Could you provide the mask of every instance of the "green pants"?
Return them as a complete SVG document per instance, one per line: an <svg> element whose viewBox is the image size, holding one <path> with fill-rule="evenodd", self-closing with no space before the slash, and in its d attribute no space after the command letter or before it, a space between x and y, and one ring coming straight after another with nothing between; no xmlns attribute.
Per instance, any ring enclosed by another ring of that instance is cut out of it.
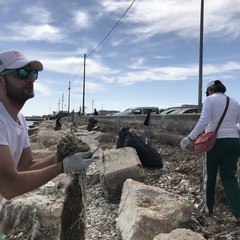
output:
<svg viewBox="0 0 240 240"><path fill-rule="evenodd" d="M237 138L223 138L221 139L217 139L214 148L207 153L206 158L206 171L207 177L205 189L206 204L210 214L213 210L215 197L216 177L219 169L221 179L228 202L231 211L236 218L240 218L240 189L236 175L238 159L240 155L240 140Z"/></svg>
<svg viewBox="0 0 240 240"><path fill-rule="evenodd" d="M0 232L0 240L2 240L2 236Z"/></svg>

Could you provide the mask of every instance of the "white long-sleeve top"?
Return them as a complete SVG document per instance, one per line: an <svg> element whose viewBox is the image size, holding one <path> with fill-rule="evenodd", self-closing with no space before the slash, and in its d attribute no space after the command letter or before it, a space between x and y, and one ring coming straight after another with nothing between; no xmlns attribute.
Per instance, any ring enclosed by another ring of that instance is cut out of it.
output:
<svg viewBox="0 0 240 240"><path fill-rule="evenodd" d="M202 111L199 119L196 125L189 135L190 139L196 139L200 133L205 132L215 131L218 123L224 111L226 104L226 95L222 93L215 93L209 96L204 100L203 105ZM238 130L237 127L237 123L240 123L240 105L237 101L232 98L230 98L229 106L225 116L217 134L217 138L239 138Z"/></svg>

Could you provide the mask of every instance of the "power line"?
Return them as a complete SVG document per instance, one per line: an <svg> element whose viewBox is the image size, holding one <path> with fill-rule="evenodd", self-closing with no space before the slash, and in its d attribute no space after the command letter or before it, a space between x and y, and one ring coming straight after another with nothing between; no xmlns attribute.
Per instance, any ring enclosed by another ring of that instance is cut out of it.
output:
<svg viewBox="0 0 240 240"><path fill-rule="evenodd" d="M131 8L133 4L136 0L133 0L131 4L129 6L125 11L118 21L117 22L109 32L99 44L86 56L88 57L94 53L104 42L110 35L114 30L121 22L123 18L130 9ZM80 72L84 65L84 63L83 63L77 73L74 79L75 81L78 76Z"/></svg>
<svg viewBox="0 0 240 240"><path fill-rule="evenodd" d="M132 1L132 2L120 18L117 22L109 32L97 46L89 53L87 57L88 57L94 53L103 43L109 36L120 23L123 18L130 9L135 1L135 0Z"/></svg>
<svg viewBox="0 0 240 240"><path fill-rule="evenodd" d="M80 72L84 65L84 64L83 62L80 68L75 76L74 80L76 80L76 79L78 76Z"/></svg>
<svg viewBox="0 0 240 240"><path fill-rule="evenodd" d="M102 43L104 44L101 45L101 49L98 50L98 54L100 54L104 48L107 43L106 41ZM120 23L119 22L118 27L121 23L122 22L124 22L122 21L128 17L126 15L124 19L122 17L122 19ZM131 6L131 11L133 12L136 7L136 6L135 4L135 8L132 8ZM129 12L129 16L131 13L132 12ZM129 8L128 11L130 10Z"/></svg>

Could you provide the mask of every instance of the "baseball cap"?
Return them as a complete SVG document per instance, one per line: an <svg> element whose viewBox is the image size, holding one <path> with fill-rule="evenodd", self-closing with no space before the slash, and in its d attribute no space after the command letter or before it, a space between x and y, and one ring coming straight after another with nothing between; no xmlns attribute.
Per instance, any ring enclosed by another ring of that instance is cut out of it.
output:
<svg viewBox="0 0 240 240"><path fill-rule="evenodd" d="M21 68L29 64L35 69L33 70L41 71L43 70L43 66L41 62L37 60L31 60L25 57L20 51L16 50L9 50L11 51L1 52L0 55L0 72L4 71L6 69L16 69Z"/></svg>
<svg viewBox="0 0 240 240"><path fill-rule="evenodd" d="M207 87L208 88L213 86L222 84L223 85L221 81L219 80L212 80L208 82Z"/></svg>

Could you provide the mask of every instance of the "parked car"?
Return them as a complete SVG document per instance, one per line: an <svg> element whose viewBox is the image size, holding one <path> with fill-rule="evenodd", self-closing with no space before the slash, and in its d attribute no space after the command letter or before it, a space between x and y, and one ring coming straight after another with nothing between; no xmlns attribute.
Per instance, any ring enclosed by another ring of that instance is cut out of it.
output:
<svg viewBox="0 0 240 240"><path fill-rule="evenodd" d="M168 114L176 110L178 108L170 108L166 109L163 111L159 113L163 115Z"/></svg>
<svg viewBox="0 0 240 240"><path fill-rule="evenodd" d="M138 107L134 108L131 108L127 109L122 112L118 113L118 116L135 115L139 115L151 113L154 114L159 114L160 112L159 108L157 107Z"/></svg>
<svg viewBox="0 0 240 240"><path fill-rule="evenodd" d="M171 108L167 109L160 113L161 114L183 114L198 113L198 108L196 107L192 107L188 108L184 107L174 107L176 108Z"/></svg>
<svg viewBox="0 0 240 240"><path fill-rule="evenodd" d="M170 114L185 114L194 113L198 113L198 108L180 108L182 109L177 109L169 113Z"/></svg>

